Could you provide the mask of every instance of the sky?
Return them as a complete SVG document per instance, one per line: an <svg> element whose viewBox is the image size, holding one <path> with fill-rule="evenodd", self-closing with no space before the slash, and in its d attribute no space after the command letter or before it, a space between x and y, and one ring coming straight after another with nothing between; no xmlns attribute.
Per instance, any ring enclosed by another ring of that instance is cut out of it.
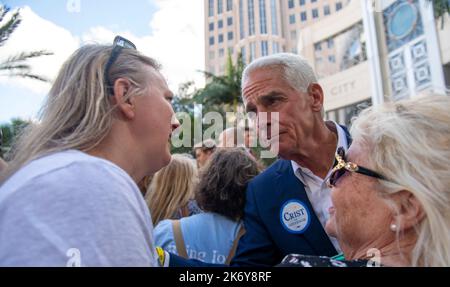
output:
<svg viewBox="0 0 450 287"><path fill-rule="evenodd" d="M140 52L156 59L162 64L162 72L173 92L177 92L179 84L193 80L199 88L205 83L203 77L199 70L204 70L204 47L203 0L38 0L0 0L0 3L5 4L13 10L19 8L22 22L4 46L0 47L0 61L20 52L43 50L51 51L55 55L42 57L29 61L33 72L51 79L55 78L63 62L81 45L91 43L111 44L115 35L121 35L132 41ZM51 85L34 80L9 77L3 73L0 77L0 124L8 122L13 118L35 119Z"/></svg>

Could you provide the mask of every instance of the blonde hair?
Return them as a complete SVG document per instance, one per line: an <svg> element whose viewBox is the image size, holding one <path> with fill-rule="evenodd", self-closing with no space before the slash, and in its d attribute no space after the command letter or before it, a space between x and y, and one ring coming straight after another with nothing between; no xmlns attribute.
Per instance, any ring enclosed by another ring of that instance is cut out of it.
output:
<svg viewBox="0 0 450 287"><path fill-rule="evenodd" d="M151 214L153 223L155 226L162 220L167 219L171 219L176 212L180 210L180 208L186 207L189 201L194 198L194 189L198 179L198 171L194 160L184 155L174 154L170 163L155 174L146 195L146 201L149 207Z"/></svg>
<svg viewBox="0 0 450 287"><path fill-rule="evenodd" d="M32 125L23 132L13 149L11 160L7 169L0 179L0 185L16 171L29 162L41 156L56 152L72 149L88 151L94 148L103 140L110 130L114 115L113 111L115 107L112 103L105 83L104 70L112 51L112 46L94 45L86 45L75 51L63 65L48 95L46 102L41 110L39 123ZM145 70L149 68L159 71L159 65L152 59L143 55L132 49L122 49L119 56L111 67L108 76L113 84L119 78L126 78L133 84L125 98L126 99L133 96L143 95L147 90L149 83Z"/></svg>
<svg viewBox="0 0 450 287"><path fill-rule="evenodd" d="M450 101L450 97L432 95L373 107L363 111L353 123L351 133L355 141L361 142L367 146L370 151L367 155L369 162L374 169L382 173L397 184L386 181L380 181L382 191L386 194L393 194L402 190L407 190L413 194L421 204L426 215L424 219L416 226L417 240L411 255L411 266L450 266ZM401 238L397 233L397 244Z"/></svg>

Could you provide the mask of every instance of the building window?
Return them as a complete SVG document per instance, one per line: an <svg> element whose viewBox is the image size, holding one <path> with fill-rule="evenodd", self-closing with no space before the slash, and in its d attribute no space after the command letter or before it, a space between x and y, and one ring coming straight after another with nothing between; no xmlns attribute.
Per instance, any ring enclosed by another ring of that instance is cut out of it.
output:
<svg viewBox="0 0 450 287"><path fill-rule="evenodd" d="M296 54L297 54L297 49L298 48L294 47L291 49L291 53Z"/></svg>
<svg viewBox="0 0 450 287"><path fill-rule="evenodd" d="M208 5L209 9L208 9L209 11L209 15L210 17L214 15L214 0L209 0L209 7Z"/></svg>
<svg viewBox="0 0 450 287"><path fill-rule="evenodd" d="M319 43L314 44L314 47L315 51L321 51L322 50L320 41Z"/></svg>
<svg viewBox="0 0 450 287"><path fill-rule="evenodd" d="M329 5L325 5L327 6L324 6L324 14L325 16L330 14L330 9Z"/></svg>
<svg viewBox="0 0 450 287"><path fill-rule="evenodd" d="M335 57L334 55L332 55L328 56L328 58L329 62L334 63L336 62Z"/></svg>
<svg viewBox="0 0 450 287"><path fill-rule="evenodd" d="M273 53L275 54L280 52L280 48L279 43L275 42L273 42L272 45L272 53Z"/></svg>
<svg viewBox="0 0 450 287"><path fill-rule="evenodd" d="M299 4L300 6L304 6L305 4L305 0L299 0Z"/></svg>
<svg viewBox="0 0 450 287"><path fill-rule="evenodd" d="M294 6L294 0L288 0L288 6L289 8L293 8Z"/></svg>
<svg viewBox="0 0 450 287"><path fill-rule="evenodd" d="M209 37L209 45L214 45L214 37L212 36L213 37Z"/></svg>
<svg viewBox="0 0 450 287"><path fill-rule="evenodd" d="M327 40L327 47L330 49L334 47L334 42L333 38L331 38Z"/></svg>
<svg viewBox="0 0 450 287"><path fill-rule="evenodd" d="M227 11L231 11L232 9L232 4L233 0L227 0Z"/></svg>
<svg viewBox="0 0 450 287"><path fill-rule="evenodd" d="M271 22L272 30L272 34L274 35L278 35L278 26L277 13L276 4L276 0L271 0L271 14L272 24Z"/></svg>
<svg viewBox="0 0 450 287"><path fill-rule="evenodd" d="M336 5L336 11L338 11L342 9L342 3L341 2L337 2Z"/></svg>
<svg viewBox="0 0 450 287"><path fill-rule="evenodd" d="M311 3L317 2L317 0L311 0Z"/></svg>
<svg viewBox="0 0 450 287"><path fill-rule="evenodd" d="M294 24L295 22L295 14L291 15L289 17L289 22L290 24Z"/></svg>
<svg viewBox="0 0 450 287"><path fill-rule="evenodd" d="M256 56L256 46L255 42L251 42L253 43L250 43L250 59L249 59L251 63L255 58Z"/></svg>
<svg viewBox="0 0 450 287"><path fill-rule="evenodd" d="M303 22L307 21L307 12L301 12L300 15L301 21Z"/></svg>
<svg viewBox="0 0 450 287"><path fill-rule="evenodd" d="M318 18L319 14L318 13L318 9L313 9L312 12L312 17L314 18Z"/></svg>
<svg viewBox="0 0 450 287"><path fill-rule="evenodd" d="M214 23L209 23L209 31L213 31L214 29Z"/></svg>
<svg viewBox="0 0 450 287"><path fill-rule="evenodd" d="M218 0L217 12L218 14L222 14L223 10L223 0Z"/></svg>
<svg viewBox="0 0 450 287"><path fill-rule="evenodd" d="M224 55L224 49L222 48L220 49L219 50L219 57L223 57Z"/></svg>
<svg viewBox="0 0 450 287"><path fill-rule="evenodd" d="M292 30L290 33L290 38L294 40L298 37L297 36L296 30Z"/></svg>
<svg viewBox="0 0 450 287"><path fill-rule="evenodd" d="M230 26L233 24L233 18L232 17L228 17L227 20L227 25Z"/></svg>
<svg viewBox="0 0 450 287"><path fill-rule="evenodd" d="M210 66L210 69L209 70L211 74L215 74L215 67L214 66Z"/></svg>
<svg viewBox="0 0 450 287"><path fill-rule="evenodd" d="M248 10L249 32L249 36L254 35L255 33L254 8L254 1L252 0L248 0Z"/></svg>
<svg viewBox="0 0 450 287"><path fill-rule="evenodd" d="M244 66L246 63L246 51L245 46L243 47L241 47L241 55Z"/></svg>
<svg viewBox="0 0 450 287"><path fill-rule="evenodd" d="M259 5L260 23L260 33L263 34L267 34L266 14L266 1L264 0L259 0Z"/></svg>
<svg viewBox="0 0 450 287"><path fill-rule="evenodd" d="M240 39L243 39L245 37L244 22L244 17L243 12L244 14L243 7L243 0L240 0L239 3L239 13L240 31Z"/></svg>
<svg viewBox="0 0 450 287"><path fill-rule="evenodd" d="M233 47L228 47L228 54L231 55L235 52L234 51Z"/></svg>
<svg viewBox="0 0 450 287"><path fill-rule="evenodd" d="M219 34L218 39L218 43L222 43L223 41L223 34Z"/></svg>
<svg viewBox="0 0 450 287"><path fill-rule="evenodd" d="M261 41L261 52L262 56L267 56L269 51L268 50L268 41Z"/></svg>
<svg viewBox="0 0 450 287"><path fill-rule="evenodd" d="M215 52L213 51L209 51L209 59L212 60L213 60L215 56Z"/></svg>
<svg viewBox="0 0 450 287"><path fill-rule="evenodd" d="M218 29L224 28L223 27L223 20L219 20L218 23Z"/></svg>
<svg viewBox="0 0 450 287"><path fill-rule="evenodd" d="M233 32L228 32L227 37L228 40L233 40Z"/></svg>

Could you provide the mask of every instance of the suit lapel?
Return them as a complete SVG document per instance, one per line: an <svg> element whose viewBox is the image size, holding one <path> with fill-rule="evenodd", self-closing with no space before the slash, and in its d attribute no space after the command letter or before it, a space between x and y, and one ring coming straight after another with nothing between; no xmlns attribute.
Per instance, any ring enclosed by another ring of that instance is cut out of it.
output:
<svg viewBox="0 0 450 287"><path fill-rule="evenodd" d="M337 253L327 234L324 230L317 216L307 195L303 184L295 175L292 168L290 160L285 160L278 171L279 174L277 186L277 192L282 196L284 201L295 199L299 200L306 205L306 207L309 211L311 223L304 233L296 235L302 237L306 240L313 250L315 250L317 255L331 256ZM319 244L316 242L322 242Z"/></svg>

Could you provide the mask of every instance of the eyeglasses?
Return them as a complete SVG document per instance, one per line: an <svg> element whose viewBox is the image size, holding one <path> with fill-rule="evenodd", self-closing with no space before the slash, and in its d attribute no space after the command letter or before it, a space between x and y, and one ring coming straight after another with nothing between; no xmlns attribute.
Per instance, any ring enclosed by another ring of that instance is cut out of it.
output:
<svg viewBox="0 0 450 287"><path fill-rule="evenodd" d="M109 94L113 96L113 84L109 78L108 74L111 67L117 59L122 49L125 48L136 50L137 50L135 45L130 41L120 36L116 36L113 43L113 48L109 59L105 67L104 73L104 77L107 85Z"/></svg>
<svg viewBox="0 0 450 287"><path fill-rule="evenodd" d="M335 157L336 159L336 164L332 171L328 180L328 187L334 187L339 179L348 171L357 173L376 178L384 180L387 180L387 178L380 174L376 172L366 168L357 165L357 164L350 162L345 161L345 152L344 148L340 147L337 152Z"/></svg>

